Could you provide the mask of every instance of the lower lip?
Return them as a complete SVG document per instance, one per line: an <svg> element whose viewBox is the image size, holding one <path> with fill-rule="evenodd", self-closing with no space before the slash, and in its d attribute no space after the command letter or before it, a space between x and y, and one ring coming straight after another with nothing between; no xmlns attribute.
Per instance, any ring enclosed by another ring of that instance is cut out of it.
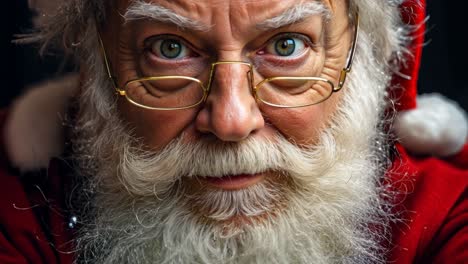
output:
<svg viewBox="0 0 468 264"><path fill-rule="evenodd" d="M241 174L239 175L219 177L206 177L200 178L210 186L213 187L226 190L232 190L243 189L256 184L264 178L264 174Z"/></svg>

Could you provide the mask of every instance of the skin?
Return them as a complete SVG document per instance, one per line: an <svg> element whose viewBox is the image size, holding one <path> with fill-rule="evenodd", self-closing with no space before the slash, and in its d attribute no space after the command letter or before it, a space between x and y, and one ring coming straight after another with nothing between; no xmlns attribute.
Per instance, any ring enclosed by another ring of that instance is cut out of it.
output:
<svg viewBox="0 0 468 264"><path fill-rule="evenodd" d="M266 41L281 32L298 32L318 40L323 39L323 44L308 51L313 58L321 77L329 79L336 84L341 70L345 65L352 36L352 27L348 21L346 1L340 0L323 2L331 10L332 16L328 22L317 16L309 18L299 23L275 30L264 31L254 27L257 23L281 13L302 1L291 0L271 1L234 0L228 1L205 0L201 1L183 0L172 1L155 0L149 1L164 6L184 16L211 26L211 30L202 32L183 30L173 25L144 21L138 21L124 24L121 14L124 14L130 1L121 1L111 10L108 22L102 30L103 40L119 84L122 87L126 81L140 75L145 69L143 43L149 36L171 33L182 37L195 46L203 58L212 61L249 61L253 63L260 61L258 52ZM245 72L246 67L241 65L222 65L217 67L210 93L205 103L196 108L172 111L154 111L142 109L127 102L123 97L119 98L119 113L134 129L136 136L142 138L149 148L159 149L184 132L188 136L186 140L196 140L202 137L214 137L221 141L238 142L250 137L268 138L278 132L282 134L288 139L299 144L313 144L332 116L343 92L335 93L327 100L317 105L302 108L284 109L272 107L256 101L249 88Z"/></svg>

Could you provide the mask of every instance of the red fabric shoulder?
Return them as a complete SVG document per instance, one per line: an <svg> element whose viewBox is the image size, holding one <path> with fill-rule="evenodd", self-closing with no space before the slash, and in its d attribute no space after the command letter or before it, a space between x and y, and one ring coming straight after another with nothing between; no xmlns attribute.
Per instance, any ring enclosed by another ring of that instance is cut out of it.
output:
<svg viewBox="0 0 468 264"><path fill-rule="evenodd" d="M55 171L49 171L45 180L41 180L39 177L29 181L17 173L8 163L5 152L0 144L0 263L4 264L13 263L72 263L73 254L69 253L72 245L70 233L66 228L65 216L60 208L63 200L63 190L60 179ZM0 135L3 141L3 126L6 114L0 111Z"/></svg>
<svg viewBox="0 0 468 264"><path fill-rule="evenodd" d="M396 263L468 263L468 252L465 247L468 243L468 203L467 199L468 171L455 164L435 158L419 158L411 157L401 146L397 146L400 156L395 162L389 176L392 181L394 190L399 193L401 202L394 210L403 213L399 216L404 221L393 228L393 247L389 261Z"/></svg>
<svg viewBox="0 0 468 264"><path fill-rule="evenodd" d="M464 146L457 154L446 159L446 161L462 169L468 170L468 143L464 145Z"/></svg>

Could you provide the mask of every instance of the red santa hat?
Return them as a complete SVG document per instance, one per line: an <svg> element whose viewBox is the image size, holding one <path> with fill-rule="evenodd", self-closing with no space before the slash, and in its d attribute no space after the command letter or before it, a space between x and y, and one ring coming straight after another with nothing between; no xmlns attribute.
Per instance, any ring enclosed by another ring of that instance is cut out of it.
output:
<svg viewBox="0 0 468 264"><path fill-rule="evenodd" d="M468 132L468 123L464 111L454 102L438 94L433 94L417 96L417 84L422 52L424 41L426 14L426 5L425 0L407 0L401 4L400 8L403 22L409 25L413 30L411 34L412 39L409 48L410 53L402 63L400 73L395 75L392 81L391 89L390 93L394 102L395 107L398 112L393 129L400 142L411 152L415 154L428 155L443 157L451 156L461 151L467 140Z"/></svg>

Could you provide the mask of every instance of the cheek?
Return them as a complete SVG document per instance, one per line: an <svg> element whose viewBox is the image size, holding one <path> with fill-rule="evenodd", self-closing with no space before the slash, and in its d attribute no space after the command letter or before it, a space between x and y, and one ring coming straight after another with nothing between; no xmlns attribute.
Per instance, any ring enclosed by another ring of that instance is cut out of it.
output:
<svg viewBox="0 0 468 264"><path fill-rule="evenodd" d="M273 108L264 109L263 112L268 118L269 123L273 126L290 141L302 145L310 145L316 143L321 132L326 128L330 121L335 110L340 97L338 93L329 98L328 100L317 105L301 108L293 108L289 109Z"/></svg>
<svg viewBox="0 0 468 264"><path fill-rule="evenodd" d="M164 147L172 140L178 137L183 132L190 129L196 114L196 111L188 109L189 110L171 111L156 111L143 109L133 105L123 100L119 101L119 111L123 119L129 126L133 132L133 136L142 140L142 143L150 149L158 149Z"/></svg>

